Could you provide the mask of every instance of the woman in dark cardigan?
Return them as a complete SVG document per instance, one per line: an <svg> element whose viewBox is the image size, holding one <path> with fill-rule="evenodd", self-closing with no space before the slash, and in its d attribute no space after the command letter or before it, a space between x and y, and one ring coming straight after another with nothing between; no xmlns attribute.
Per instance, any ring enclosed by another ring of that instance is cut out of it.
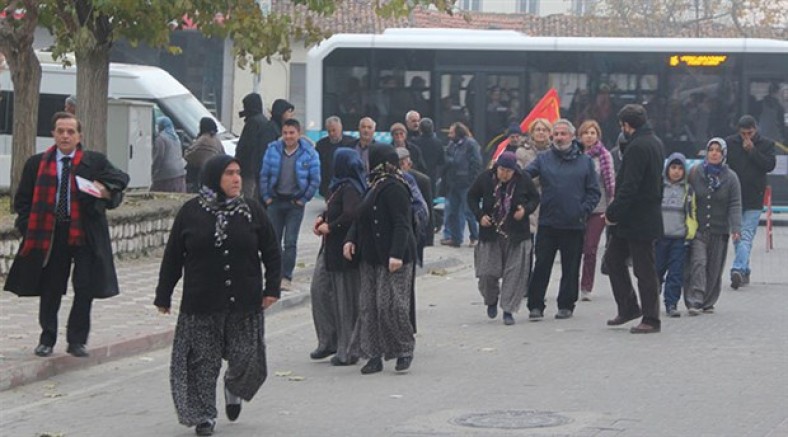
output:
<svg viewBox="0 0 788 437"><path fill-rule="evenodd" d="M321 359L335 353L330 363L335 366L350 365L357 363L357 358L348 356L351 337L358 313L358 299L360 280L357 260L347 261L342 254L344 241L350 227L357 216L357 209L366 190L366 174L363 161L354 149L340 148L333 153L333 177L328 186L327 209L316 220L313 232L323 240L316 262L311 285L311 298L313 319L318 340L318 348L309 355L313 359Z"/></svg>
<svg viewBox="0 0 788 437"><path fill-rule="evenodd" d="M474 250L474 264L479 290L484 299L488 317L496 318L499 302L503 312L503 321L507 326L515 323L513 316L519 309L524 293L524 286L528 284L531 252L531 236L528 216L534 212L539 204L539 194L530 177L524 177L520 172L515 153L507 150L501 154L492 168L483 172L476 178L467 195L469 207L480 224L480 241Z"/></svg>
<svg viewBox="0 0 788 437"><path fill-rule="evenodd" d="M413 295L412 281L415 270L416 242L412 227L411 197L408 186L398 168L398 155L393 147L385 145L371 147L369 155L369 187L360 206L358 218L349 231L343 250L345 258L349 260L358 258L360 262L361 288L359 299L359 318L353 333L351 349L353 355L367 358L368 362L361 370L363 375L382 371L382 359L397 359L395 370L406 371L410 366L415 345L414 332L414 322L411 318Z"/></svg>
<svg viewBox="0 0 788 437"><path fill-rule="evenodd" d="M202 186L199 196L185 203L175 219L164 254L154 303L161 313L170 314L173 289L179 280L184 277L182 299L173 344L170 371L171 389L179 421L186 426L195 426L197 435L212 435L217 414L215 403L216 385L223 358L227 359L228 366L224 376L226 411L229 420L234 421L240 413L242 400L250 401L266 379L267 374L264 335L263 311L278 300L280 292L281 256L274 230L262 207L255 201L245 199L241 194L240 164L232 157L221 155L209 160L202 171ZM261 261L265 266L266 283L263 288Z"/></svg>
<svg viewBox="0 0 788 437"><path fill-rule="evenodd" d="M713 138L707 143L705 160L690 170L688 181L696 193L698 227L695 238L691 242L684 292L685 302L690 316L696 316L702 313L713 313L715 304L720 296L723 272L727 255L729 237L735 241L740 238L742 209L740 185L737 175L725 164L727 152L727 143L721 138Z"/></svg>

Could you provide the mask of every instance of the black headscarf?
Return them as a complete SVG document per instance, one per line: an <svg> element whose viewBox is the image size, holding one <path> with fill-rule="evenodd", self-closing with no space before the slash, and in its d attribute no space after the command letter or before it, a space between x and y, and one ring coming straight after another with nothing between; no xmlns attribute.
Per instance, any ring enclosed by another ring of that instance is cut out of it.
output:
<svg viewBox="0 0 788 437"><path fill-rule="evenodd" d="M375 145L370 148L369 155L369 166L370 170L368 175L369 183L371 189L368 191L373 191L380 184L389 180L397 180L408 186L402 173L399 169L399 157L394 147L390 145Z"/></svg>
<svg viewBox="0 0 788 437"><path fill-rule="evenodd" d="M228 218L236 214L242 214L248 222L252 221L251 212L243 194L229 200L221 188L221 179L226 168L233 162L240 164L236 158L228 155L217 155L208 160L203 167L201 173L201 180L202 186L199 192L198 201L202 208L216 217L215 234L215 246L220 248L227 237L226 231L228 223Z"/></svg>

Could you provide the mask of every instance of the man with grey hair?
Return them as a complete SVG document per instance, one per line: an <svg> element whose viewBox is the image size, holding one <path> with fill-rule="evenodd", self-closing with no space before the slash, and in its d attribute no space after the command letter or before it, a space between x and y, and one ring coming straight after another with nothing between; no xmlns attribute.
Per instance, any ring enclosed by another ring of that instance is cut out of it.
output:
<svg viewBox="0 0 788 437"><path fill-rule="evenodd" d="M413 141L418 138L420 134L419 125L421 118L420 113L415 110L411 110L406 113L405 118L405 124L407 128L407 141Z"/></svg>
<svg viewBox="0 0 788 437"><path fill-rule="evenodd" d="M73 115L76 115L77 103L77 99L75 95L70 95L65 99L64 106L64 111Z"/></svg>
<svg viewBox="0 0 788 437"><path fill-rule="evenodd" d="M325 200L327 197L329 185L333 176L333 157L336 150L341 147L351 147L356 139L343 133L343 127L341 119L337 116L330 116L325 121L324 126L328 134L316 143L316 150L319 154L321 173L321 181L319 189L319 193Z"/></svg>
<svg viewBox="0 0 788 437"><path fill-rule="evenodd" d="M364 162L366 171L369 172L369 151L371 146L384 144L375 140L374 136L376 129L376 122L370 117L364 117L359 122L358 130L359 132L359 138L355 140L351 147L353 147L359 154Z"/></svg>
<svg viewBox="0 0 788 437"><path fill-rule="evenodd" d="M569 120L561 119L554 123L552 132L553 142L550 149L540 154L524 169L533 178L539 177L542 190L535 249L535 264L528 293L529 320L542 320L545 307L545 295L549 283L556 252L561 251L562 274L557 301L558 310L555 319L567 319L572 317L579 290L579 272L584 238L585 220L598 204L601 195L593 162L575 138L575 128Z"/></svg>

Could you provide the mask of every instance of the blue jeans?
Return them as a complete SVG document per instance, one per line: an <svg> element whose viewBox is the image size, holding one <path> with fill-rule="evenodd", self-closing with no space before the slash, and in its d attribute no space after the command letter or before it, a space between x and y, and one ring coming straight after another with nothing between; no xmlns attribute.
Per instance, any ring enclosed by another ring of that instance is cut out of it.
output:
<svg viewBox="0 0 788 437"><path fill-rule="evenodd" d="M465 188L453 188L449 190L446 200L445 213L445 223L444 236L456 244L461 244L464 239L464 228L467 221L470 232L471 239L478 240L479 228L475 217L467 204L467 195L469 187Z"/></svg>
<svg viewBox="0 0 788 437"><path fill-rule="evenodd" d="M739 240L734 242L735 251L735 255L732 266L732 271L739 271L745 276L750 274L749 260L754 238L758 227L761 209L755 210L744 210L742 214L741 237Z"/></svg>
<svg viewBox="0 0 788 437"><path fill-rule="evenodd" d="M304 206L297 205L291 200L287 200L274 198L272 203L267 207L267 211L280 245L284 236L284 244L282 254L282 277L288 280L292 280L293 272L296 260L296 250L298 237L304 214Z"/></svg>
<svg viewBox="0 0 788 437"><path fill-rule="evenodd" d="M682 238L662 238L656 241L655 250L655 254L657 274L664 289L664 301L666 309L677 306L681 296L683 277L683 272L687 250L686 240Z"/></svg>

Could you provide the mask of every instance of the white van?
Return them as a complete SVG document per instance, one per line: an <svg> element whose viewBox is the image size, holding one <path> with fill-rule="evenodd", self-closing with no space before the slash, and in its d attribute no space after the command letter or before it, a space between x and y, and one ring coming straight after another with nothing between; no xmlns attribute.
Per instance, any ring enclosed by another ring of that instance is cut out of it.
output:
<svg viewBox="0 0 788 437"><path fill-rule="evenodd" d="M111 63L109 73L109 87L108 98L153 102L155 117L165 115L171 118L185 146L189 145L199 132L199 120L204 117L213 117L216 121L219 136L227 154L234 155L237 137L226 129L189 90L164 70L151 66ZM42 78L40 90L39 111L36 145L36 152L41 152L53 144L51 132L51 119L55 112L63 111L65 99L70 95L76 95L76 67L63 67L62 63L54 63L42 61ZM10 73L7 69L0 74L0 175L10 175L10 168L12 149L13 105L13 86ZM7 176L0 178L0 188L8 186Z"/></svg>

